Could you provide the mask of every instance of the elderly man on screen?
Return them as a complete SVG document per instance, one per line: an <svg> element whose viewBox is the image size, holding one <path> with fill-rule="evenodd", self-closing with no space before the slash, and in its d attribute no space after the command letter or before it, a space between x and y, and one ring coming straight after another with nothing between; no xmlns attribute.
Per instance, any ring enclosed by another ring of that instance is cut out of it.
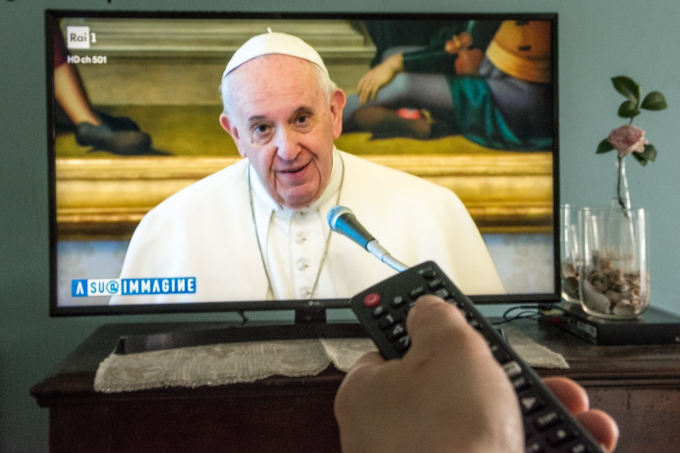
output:
<svg viewBox="0 0 680 453"><path fill-rule="evenodd" d="M325 219L332 206L345 205L394 257L410 266L433 259L466 294L500 294L505 291L479 231L460 200L449 190L405 173L382 167L336 149L333 142L341 133L346 94L333 83L319 54L299 38L281 33L267 33L252 38L236 51L224 71L221 88L224 104L219 124L230 134L245 159L190 186L165 200L146 215L131 238L120 278L196 277L196 293L113 297L111 304L142 303L347 298L391 275L395 272L345 237L332 233Z"/></svg>

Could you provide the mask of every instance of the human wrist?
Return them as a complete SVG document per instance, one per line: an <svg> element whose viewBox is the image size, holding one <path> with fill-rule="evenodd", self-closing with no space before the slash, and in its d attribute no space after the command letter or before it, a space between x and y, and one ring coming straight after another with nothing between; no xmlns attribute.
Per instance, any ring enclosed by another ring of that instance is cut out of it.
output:
<svg viewBox="0 0 680 453"><path fill-rule="evenodd" d="M404 59L402 53L397 53L387 58L384 62L389 69L396 73L399 72L403 72L404 67L403 64Z"/></svg>

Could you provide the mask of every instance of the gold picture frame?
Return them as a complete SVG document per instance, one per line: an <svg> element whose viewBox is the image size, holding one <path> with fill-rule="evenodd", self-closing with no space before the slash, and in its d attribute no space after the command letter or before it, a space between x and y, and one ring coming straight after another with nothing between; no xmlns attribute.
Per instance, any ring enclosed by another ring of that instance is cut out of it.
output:
<svg viewBox="0 0 680 453"><path fill-rule="evenodd" d="M57 159L56 165L57 221L59 239L108 238L127 239L147 212L170 195L195 182L238 161L239 157L155 157L76 159ZM435 155L366 155L361 157L373 162L418 176L453 190L464 203L482 233L521 233L550 232L552 228L553 205L552 180L552 153L527 153Z"/></svg>

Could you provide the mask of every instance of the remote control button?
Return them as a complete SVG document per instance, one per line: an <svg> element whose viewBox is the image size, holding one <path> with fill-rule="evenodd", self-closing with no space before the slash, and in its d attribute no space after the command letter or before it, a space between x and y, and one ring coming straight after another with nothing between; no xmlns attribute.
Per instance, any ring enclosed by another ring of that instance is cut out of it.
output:
<svg viewBox="0 0 680 453"><path fill-rule="evenodd" d="M520 392L529 388L530 388L531 384L530 383L524 376L521 376L511 381L513 386L514 387L516 392Z"/></svg>
<svg viewBox="0 0 680 453"><path fill-rule="evenodd" d="M496 344L490 344L490 349L494 357L498 363L502 365L510 361L512 358L509 353L502 348Z"/></svg>
<svg viewBox="0 0 680 453"><path fill-rule="evenodd" d="M550 446L555 446L562 445L568 441L576 437L577 434L574 430L566 428L559 428L545 437Z"/></svg>
<svg viewBox="0 0 680 453"><path fill-rule="evenodd" d="M394 343L394 347L395 351L399 353L403 353L407 351L410 347L411 343L410 338L408 335L401 336L403 337L398 338L396 342Z"/></svg>
<svg viewBox="0 0 680 453"><path fill-rule="evenodd" d="M556 411L552 411L538 417L534 421L534 425L537 429L542 430L546 429L555 425L562 421L562 418Z"/></svg>
<svg viewBox="0 0 680 453"><path fill-rule="evenodd" d="M435 293L435 295L447 301L449 301L453 297L450 293L446 288L444 288L437 290Z"/></svg>
<svg viewBox="0 0 680 453"><path fill-rule="evenodd" d="M398 296L394 297L390 304L391 304L392 307L397 308L404 305L406 301L406 299L402 296Z"/></svg>
<svg viewBox="0 0 680 453"><path fill-rule="evenodd" d="M426 291L424 287L417 287L410 291L409 295L412 300L416 300L419 297L426 294Z"/></svg>
<svg viewBox="0 0 680 453"><path fill-rule="evenodd" d="M386 309L384 305L378 305L374 310L372 314L372 315L374 318L378 318L382 316L386 313Z"/></svg>
<svg viewBox="0 0 680 453"><path fill-rule="evenodd" d="M525 450L526 453L540 453L544 451L544 450L538 442L531 442L526 445Z"/></svg>
<svg viewBox="0 0 680 453"><path fill-rule="evenodd" d="M418 272L426 279L430 280L436 277L436 273L433 269L428 267Z"/></svg>
<svg viewBox="0 0 680 453"><path fill-rule="evenodd" d="M527 395L520 398L520 404L522 412L525 415L535 412L541 409L546 405L545 401L536 395Z"/></svg>
<svg viewBox="0 0 680 453"><path fill-rule="evenodd" d="M379 320L378 321L378 326L381 330L385 330L403 319L398 313L392 314L390 313L385 316Z"/></svg>
<svg viewBox="0 0 680 453"><path fill-rule="evenodd" d="M588 446L584 444L580 443L579 443L575 445L568 449L568 453L594 453L592 449Z"/></svg>
<svg viewBox="0 0 680 453"><path fill-rule="evenodd" d="M476 319L472 319L469 321L469 325L478 330L482 330L482 324Z"/></svg>
<svg viewBox="0 0 680 453"><path fill-rule="evenodd" d="M520 375L522 373L522 369L520 365L515 361L511 361L503 365L503 368L509 378L513 378Z"/></svg>
<svg viewBox="0 0 680 453"><path fill-rule="evenodd" d="M386 336L388 340L393 341L406 334L406 330L404 326L402 324L398 324L391 329L392 330L387 331Z"/></svg>
<svg viewBox="0 0 680 453"><path fill-rule="evenodd" d="M428 288L432 291L435 291L439 289L444 287L444 282L440 279L434 279L428 284Z"/></svg>
<svg viewBox="0 0 680 453"><path fill-rule="evenodd" d="M459 305L459 309L463 315L467 320L469 320L473 319L473 315L469 309L467 309L461 305Z"/></svg>
<svg viewBox="0 0 680 453"><path fill-rule="evenodd" d="M376 306L379 304L380 300L380 295L376 293L370 293L363 298L364 306L371 308Z"/></svg>

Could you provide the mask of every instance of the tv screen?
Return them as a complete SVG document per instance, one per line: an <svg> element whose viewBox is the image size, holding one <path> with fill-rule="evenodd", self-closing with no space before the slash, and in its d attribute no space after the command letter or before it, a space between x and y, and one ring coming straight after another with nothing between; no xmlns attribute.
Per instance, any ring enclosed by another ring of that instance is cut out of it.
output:
<svg viewBox="0 0 680 453"><path fill-rule="evenodd" d="M331 232L325 214L335 205L347 206L394 258L410 266L432 259L477 303L559 302L558 195L557 15L553 14L273 14L46 11L48 138L51 202L51 315L281 309L315 306L345 308L349 297L396 272L345 237ZM331 98L332 136L321 153L302 138L293 144L314 158L278 173L279 183L267 180L266 152L276 146L274 162L284 161L281 150L302 135L300 123L316 116L299 107L289 134L276 130L266 145L236 127L235 119L253 105L266 106L266 114L302 100L294 94L284 103L278 93L310 93L309 85L287 83L291 65L262 73L251 59L227 74L225 67L236 50L254 36L270 32L297 36L317 51L330 78L344 94ZM309 203L289 201L297 179L311 168L319 171L319 192Z"/></svg>

